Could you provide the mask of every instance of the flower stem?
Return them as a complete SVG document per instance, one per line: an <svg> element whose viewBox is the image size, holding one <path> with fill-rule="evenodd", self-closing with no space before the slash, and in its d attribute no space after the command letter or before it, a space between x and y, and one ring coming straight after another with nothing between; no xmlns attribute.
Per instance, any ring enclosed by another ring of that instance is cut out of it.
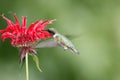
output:
<svg viewBox="0 0 120 80"><path fill-rule="evenodd" d="M26 53L25 61L26 67L26 80L29 80L29 75L28 62L28 53Z"/></svg>

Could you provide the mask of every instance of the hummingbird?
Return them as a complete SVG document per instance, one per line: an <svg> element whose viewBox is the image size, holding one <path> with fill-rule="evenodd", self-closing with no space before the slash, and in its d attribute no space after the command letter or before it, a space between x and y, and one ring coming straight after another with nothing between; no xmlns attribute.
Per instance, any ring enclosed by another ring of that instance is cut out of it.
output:
<svg viewBox="0 0 120 80"><path fill-rule="evenodd" d="M54 40L47 40L43 42L38 44L35 48L45 48L45 47L49 48L58 46L64 49L65 50L69 50L73 52L74 53L80 54L79 53L79 52L68 38L58 32L56 29L52 28L49 28L45 31L47 31L52 35L53 39Z"/></svg>

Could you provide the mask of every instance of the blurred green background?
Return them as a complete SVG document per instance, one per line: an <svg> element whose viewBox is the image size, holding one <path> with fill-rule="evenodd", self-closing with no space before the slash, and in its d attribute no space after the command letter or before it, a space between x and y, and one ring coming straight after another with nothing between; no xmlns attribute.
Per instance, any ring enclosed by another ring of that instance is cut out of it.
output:
<svg viewBox="0 0 120 80"><path fill-rule="evenodd" d="M77 55L73 54L69 51L65 51L59 47L53 48L48 49L48 48L41 49L37 49L38 53L38 56L40 60L40 65L43 71L42 73L39 72L36 67L31 57L29 57L29 68L30 80L120 80L120 0L0 0L0 15L4 14L10 19L14 21L13 14L16 13L19 19L20 20L21 20L21 16L27 16L27 24L28 26L33 22L40 19L56 19L56 20L52 25L48 25L47 28L53 27L55 28L60 32L65 35L78 36L73 39L71 37L70 39L76 47L80 52L80 55ZM10 45L9 40L7 40L3 43L0 39L0 80L25 80L25 67L24 65L22 70L20 70L19 65L19 54L20 54L19 50L15 48ZM0 29L4 29L7 25L5 21L0 16Z"/></svg>

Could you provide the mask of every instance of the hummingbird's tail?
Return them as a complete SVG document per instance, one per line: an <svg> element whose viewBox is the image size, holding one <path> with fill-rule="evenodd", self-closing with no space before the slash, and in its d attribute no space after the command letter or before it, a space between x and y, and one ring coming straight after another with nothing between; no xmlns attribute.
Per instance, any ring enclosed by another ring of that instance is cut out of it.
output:
<svg viewBox="0 0 120 80"><path fill-rule="evenodd" d="M80 54L80 53L77 49L73 48L70 48L70 49L73 53Z"/></svg>

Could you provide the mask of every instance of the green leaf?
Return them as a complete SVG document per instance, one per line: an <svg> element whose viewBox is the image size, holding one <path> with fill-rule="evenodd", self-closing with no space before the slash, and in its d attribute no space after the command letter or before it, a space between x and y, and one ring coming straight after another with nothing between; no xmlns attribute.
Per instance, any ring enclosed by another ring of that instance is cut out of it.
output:
<svg viewBox="0 0 120 80"><path fill-rule="evenodd" d="M37 55L33 54L30 54L32 57L36 65L36 66L41 73L42 71L39 66L39 57L38 59Z"/></svg>

